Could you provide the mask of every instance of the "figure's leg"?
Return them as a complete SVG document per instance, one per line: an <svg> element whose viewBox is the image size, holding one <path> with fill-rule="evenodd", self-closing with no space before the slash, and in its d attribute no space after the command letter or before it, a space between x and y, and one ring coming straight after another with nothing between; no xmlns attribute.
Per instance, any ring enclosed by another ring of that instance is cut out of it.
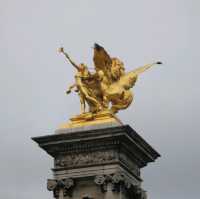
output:
<svg viewBox="0 0 200 199"><path fill-rule="evenodd" d="M81 106L81 114L84 113L85 113L85 103L84 96L83 95L79 93Z"/></svg>
<svg viewBox="0 0 200 199"><path fill-rule="evenodd" d="M94 105L96 107L96 111L98 111L102 109L102 107L100 103L94 98L88 95L88 92L86 88L82 87L81 90L81 94L82 92L86 100L90 101L90 103Z"/></svg>
<svg viewBox="0 0 200 199"><path fill-rule="evenodd" d="M104 95L103 98L103 104L104 108L106 108L107 110L109 103L109 102L108 98Z"/></svg>

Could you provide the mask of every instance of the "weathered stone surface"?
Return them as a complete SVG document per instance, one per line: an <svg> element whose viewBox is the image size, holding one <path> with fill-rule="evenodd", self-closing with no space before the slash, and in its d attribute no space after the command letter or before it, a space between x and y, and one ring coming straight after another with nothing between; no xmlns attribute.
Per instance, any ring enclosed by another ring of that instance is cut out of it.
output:
<svg viewBox="0 0 200 199"><path fill-rule="evenodd" d="M62 167L69 168L75 168L78 164L80 167L92 165L96 164L109 163L115 160L115 156L114 151L110 151L112 150L108 151L101 151L89 152L85 152L77 154L71 154L61 155L55 158L55 168L64 168Z"/></svg>
<svg viewBox="0 0 200 199"><path fill-rule="evenodd" d="M102 199L109 198L117 199L121 197L125 199L132 198L145 199L146 195L145 192L141 188L141 184L142 180L140 176L140 169L160 156L157 152L128 125L123 126L109 127L73 132L69 132L33 138L39 145L43 149L54 158L54 167L53 169L54 179L48 181L48 189L53 191L56 198L61 198L72 197L73 199L88 198ZM73 186L68 187L66 184L71 178Z"/></svg>
<svg viewBox="0 0 200 199"><path fill-rule="evenodd" d="M109 128L113 127L122 126L119 122L115 121L113 122L108 122L100 124L90 125L83 126L79 127L71 128L61 128L56 130L55 133L58 134L63 134L75 132L81 131L81 132L85 131L96 130L96 129Z"/></svg>

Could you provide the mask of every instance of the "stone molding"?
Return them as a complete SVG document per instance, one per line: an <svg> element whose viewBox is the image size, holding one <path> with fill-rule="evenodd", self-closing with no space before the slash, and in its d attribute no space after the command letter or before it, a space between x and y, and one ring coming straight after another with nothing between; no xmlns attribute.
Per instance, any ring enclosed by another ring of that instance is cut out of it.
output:
<svg viewBox="0 0 200 199"><path fill-rule="evenodd" d="M63 143L59 145L55 145L50 147L49 150L50 153L56 154L61 153L65 153L67 150L67 153L75 153L86 152L97 151L101 150L110 149L114 147L115 146L119 145L119 140L115 139L109 140L104 139L106 140L101 139L103 140L98 140L90 142L90 141L73 142L71 143Z"/></svg>

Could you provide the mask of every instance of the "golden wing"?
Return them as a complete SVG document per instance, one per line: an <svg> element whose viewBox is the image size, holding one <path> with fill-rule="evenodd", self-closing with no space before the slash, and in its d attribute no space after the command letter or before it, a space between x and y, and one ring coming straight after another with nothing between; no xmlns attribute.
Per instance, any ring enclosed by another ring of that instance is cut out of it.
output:
<svg viewBox="0 0 200 199"><path fill-rule="evenodd" d="M103 47L96 43L94 45L94 54L93 59L96 71L102 70L105 74L106 73L111 70L112 62L112 60L108 53L107 53Z"/></svg>
<svg viewBox="0 0 200 199"><path fill-rule="evenodd" d="M130 74L139 75L144 72L148 69L157 64L162 64L162 62L158 61L156 62L155 62L151 64L147 64L143 66L139 67L135 69L128 73Z"/></svg>

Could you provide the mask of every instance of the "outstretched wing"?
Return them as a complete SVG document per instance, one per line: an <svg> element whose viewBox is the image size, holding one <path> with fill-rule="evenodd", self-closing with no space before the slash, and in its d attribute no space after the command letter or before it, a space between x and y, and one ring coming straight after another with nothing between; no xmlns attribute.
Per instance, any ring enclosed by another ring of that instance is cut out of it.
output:
<svg viewBox="0 0 200 199"><path fill-rule="evenodd" d="M155 62L151 64L147 64L143 66L139 67L135 69L128 73L130 74L139 75L144 72L148 69L157 64L162 64L162 62L158 61L156 62Z"/></svg>
<svg viewBox="0 0 200 199"><path fill-rule="evenodd" d="M103 47L96 43L94 45L94 54L93 59L96 71L102 70L103 71L106 73L108 73L108 71L110 71L112 64L112 60L108 53L107 53Z"/></svg>

